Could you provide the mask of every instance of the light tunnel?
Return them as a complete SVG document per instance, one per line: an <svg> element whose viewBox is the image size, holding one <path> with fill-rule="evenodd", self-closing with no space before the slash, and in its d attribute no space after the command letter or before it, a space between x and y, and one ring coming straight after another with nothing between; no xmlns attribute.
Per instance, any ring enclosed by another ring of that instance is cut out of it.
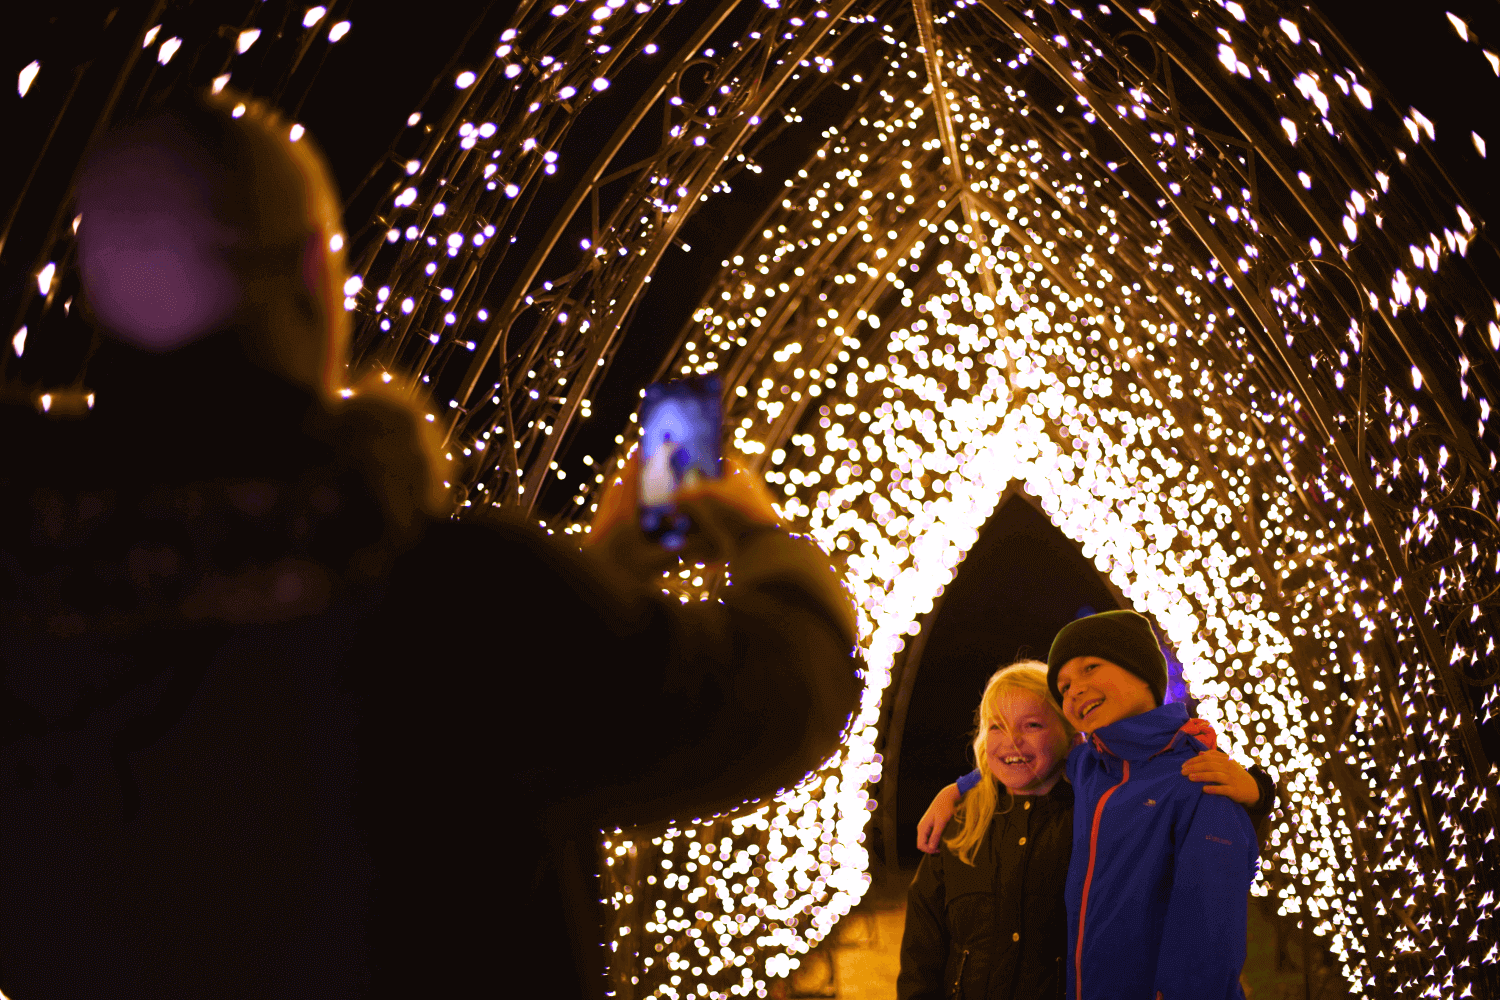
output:
<svg viewBox="0 0 1500 1000"><path fill-rule="evenodd" d="M661 373L719 372L732 396L725 422L737 454L779 489L784 515L839 559L860 614L868 680L862 710L841 753L794 791L731 816L686 818L670 831L612 832L603 840L613 985L621 996L764 995L865 893L868 820L882 789L882 756L907 654L1004 493L1023 488L1134 607L1151 615L1176 647L1200 709L1235 749L1279 774L1285 801L1254 889L1331 952L1352 993L1387 996L1458 992L1494 978L1490 925L1493 756L1494 437L1488 424L1498 330L1482 277L1491 262L1472 215L1428 160L1429 121L1393 109L1315 12L1263 3L1166 3L1147 8L984 3L906 4L774 3L711 14L640 101L639 126L662 134L570 268L491 324L457 400L456 438L515 439L473 478L486 501L523 502L545 481L559 434L583 407L592 367L629 345L628 311L690 212L705 212L751 169L759 130L802 116L836 89L846 103L703 295ZM541 54L617 32L645 59L655 6L592 20L570 13L533 13L486 72L531 82ZM527 403L471 375L529 304L527 377L554 401ZM592 72L575 57L567 67L515 89L510 108L549 88L554 98ZM684 600L704 595L714 582L692 566L669 581ZM597 197L614 166L604 151L575 207ZM371 349L401 359L402 341L369 328ZM546 159L509 161L521 201L525 169L545 169ZM490 186L506 191L504 156Z"/></svg>
<svg viewBox="0 0 1500 1000"><path fill-rule="evenodd" d="M613 365L642 343L641 304L669 296L692 299L658 374L718 373L726 387L728 452L766 475L788 522L834 556L859 610L866 692L841 751L777 799L659 829L604 831L599 842L610 982L618 998L763 997L866 895L896 694L942 596L1004 497L1024 492L1128 603L1151 616L1172 643L1202 714L1234 749L1279 775L1283 800L1252 892L1333 958L1348 993L1376 996L1500 996L1495 905L1496 613L1500 563L1493 402L1500 379L1496 254L1479 218L1432 157L1433 122L1393 101L1314 8L1268 0L1154 0L1150 4L1000 0L610 0L518 4L506 28L467 47L369 175L377 206L348 224L357 365L421 382L453 461L459 513L491 503L541 511L567 493L551 531L583 533L596 486L635 442L627 431L579 484L560 465ZM255 3L239 32L198 38L196 21L143 26L110 100L208 74L218 84L258 55L256 20L291 6ZM706 287L668 287L689 225L713 225L737 188L769 193ZM39 283L22 304L14 355L56 319L70 233L60 213L38 253ZM338 4L302 14L310 41L255 70L288 103L297 67L350 30ZM683 601L712 594L714 574L688 566L662 582ZM785 140L806 118L822 124L816 142Z"/></svg>

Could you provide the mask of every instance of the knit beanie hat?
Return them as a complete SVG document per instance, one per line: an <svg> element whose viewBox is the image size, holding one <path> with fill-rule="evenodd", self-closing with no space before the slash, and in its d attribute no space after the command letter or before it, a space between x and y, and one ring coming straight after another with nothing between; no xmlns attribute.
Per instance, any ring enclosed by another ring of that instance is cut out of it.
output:
<svg viewBox="0 0 1500 1000"><path fill-rule="evenodd" d="M1057 635L1049 651L1047 680L1050 693L1061 703L1057 682L1059 672L1068 661L1081 656L1095 656L1115 664L1139 677L1149 685L1159 706L1163 703L1168 677L1166 660L1148 620L1137 612L1125 609L1100 613L1077 619L1065 626Z"/></svg>

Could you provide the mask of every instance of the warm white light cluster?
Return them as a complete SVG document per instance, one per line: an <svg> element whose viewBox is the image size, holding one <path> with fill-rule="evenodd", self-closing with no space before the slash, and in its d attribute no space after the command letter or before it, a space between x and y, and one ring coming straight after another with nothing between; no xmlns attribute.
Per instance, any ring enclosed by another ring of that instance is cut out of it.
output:
<svg viewBox="0 0 1500 1000"><path fill-rule="evenodd" d="M654 981L654 988L642 987L636 994L666 997L767 996L767 977L786 976L857 902L869 885L868 857L861 843L871 801L863 786L879 779L878 757L856 739L795 789L749 811L671 827L642 844L620 829L605 837L602 848L605 906L625 913L634 904L642 922L638 932L620 918L610 949L626 943L633 950L623 959L634 987L644 977ZM633 876L620 871L634 864Z"/></svg>
<svg viewBox="0 0 1500 1000"><path fill-rule="evenodd" d="M1374 985L1362 908L1385 918L1388 902L1361 898L1353 867L1356 828L1366 849L1384 842L1383 869L1410 871L1427 839L1407 797L1379 801L1397 776L1380 777L1363 738L1340 748L1378 807L1370 821L1353 817L1325 777L1322 739L1344 720L1316 715L1307 696L1328 689L1319 671L1337 670L1350 688L1376 683L1362 648L1377 631L1377 616L1412 628L1398 597L1360 569L1370 556L1368 526L1351 499L1351 481L1331 466L1303 483L1287 469L1292 455L1309 449L1300 401L1267 392L1240 317L1215 294L1234 280L1177 256L1165 218L1144 250L1196 322L1187 327L1109 257L1122 240L1108 192L1069 177L1071 157L1017 128L1027 95L1006 86L1013 107L980 106L972 96L958 118L971 179L1009 218L981 216L991 229L979 255L960 249L974 233L944 201L914 205L927 246L860 220L857 237L866 246L842 259L835 276L810 270L818 246L851 234L828 211L911 196L911 164L888 186L864 186L879 165L913 147L938 148L919 96L892 86L881 107L865 107L859 140L833 141L818 155L830 168L790 187L758 250L742 255L696 317L702 331L677 360L682 373L720 369L774 314L773 298L824 289L816 328L844 348L824 372L805 365L816 346L805 338L782 340L741 388L733 442L785 495L783 511L847 565L871 675L862 718L873 721L895 655L939 597L1008 483L1019 480L1137 607L1154 615L1175 644L1201 709L1233 748L1279 773L1288 809L1271 830L1256 894L1275 893L1281 914L1305 915L1339 961L1355 993ZM903 290L902 268L934 250L949 291L922 300L905 287L897 316L840 312L840 285L883 280ZM1244 241L1234 272L1248 272L1264 245L1248 192L1218 190L1217 222ZM1479 816L1487 791L1451 767L1439 784L1454 819L1446 866L1468 863L1459 810ZM1443 253L1463 253L1474 230L1460 206L1456 223L1411 252L1412 266L1434 272ZM1377 385L1394 444L1420 421L1408 397L1423 384L1418 371L1410 387ZM1413 720L1425 715L1403 688L1414 681L1430 705L1442 700L1414 642L1401 650L1402 701ZM1343 227L1352 244L1390 183L1383 173L1348 197ZM1428 294L1398 267L1382 304L1390 310L1426 309ZM799 402L822 403L819 431L764 437ZM1330 98L1305 70L1290 85L1331 133ZM1066 244L1086 298L1042 273ZM1435 877L1486 919L1494 898L1479 900L1475 878ZM1306 320L1306 267L1274 295ZM1350 71L1329 74L1348 102L1369 109L1370 93ZM1332 377L1335 390L1351 385L1360 346L1357 332ZM1080 217L1047 224L1033 208L1041 191ZM1294 636L1312 636L1325 649L1299 670L1292 662ZM998 303L978 291L977 275L987 262L994 269ZM1079 227L1090 195L1106 224ZM1278 597L1264 571L1303 587ZM1449 711L1425 723L1440 748ZM980 76L965 60L946 64L954 79ZM895 57L892 78L909 77L921 64ZM1360 726L1375 725L1378 709L1360 702ZM1294 46L1306 41L1295 23L1280 28ZM1171 137L1152 135L1167 160ZM891 32L886 41L904 54L908 45ZM841 157L840 188L827 181ZM1097 244L1079 252L1086 228ZM1202 461L1185 460L1192 443Z"/></svg>
<svg viewBox="0 0 1500 1000"><path fill-rule="evenodd" d="M793 509L810 508L809 532L828 552L847 553L848 582L862 610L862 636L872 677L865 706L873 718L896 653L920 627L1010 483L1019 481L1138 609L1152 613L1175 644L1204 716L1225 735L1228 745L1281 773L1292 802L1328 853L1339 833L1307 739L1286 639L1250 581L1234 577L1234 567L1247 553L1242 544L1225 549L1231 513L1213 497L1207 470L1160 458L1159 444L1185 433L1129 371L1088 357L1089 346L1130 334L1085 305L1070 303L1094 322L1055 325L1046 310L1022 304L1008 269L998 271L1000 304L991 304L956 268L946 271L957 309L936 298L927 300L928 319L894 332L886 347L898 361L869 369L860 394L883 385L902 390L901 399L876 406L834 403L822 441L803 436L812 451L785 478ZM1341 952L1361 930L1341 913L1319 925ZM1253 457L1255 445L1239 428L1219 430L1225 450ZM1269 520L1292 521L1289 488L1264 507ZM1348 875L1325 868L1342 901L1358 890ZM1228 674L1257 678L1255 704L1247 703ZM949 394L968 361L975 361L972 390ZM836 464L835 482L823 487L804 470ZM1227 471L1233 489L1249 490L1252 479ZM1154 334L1137 327L1135 344L1154 344ZM1317 544L1296 528L1286 542ZM1129 394L1131 406L1111 405Z"/></svg>

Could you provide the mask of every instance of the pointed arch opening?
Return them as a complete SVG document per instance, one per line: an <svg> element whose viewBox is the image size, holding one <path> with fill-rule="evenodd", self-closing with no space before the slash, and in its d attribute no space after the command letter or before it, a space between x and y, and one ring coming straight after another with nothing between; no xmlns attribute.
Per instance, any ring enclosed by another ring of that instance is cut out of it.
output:
<svg viewBox="0 0 1500 1000"><path fill-rule="evenodd" d="M881 747L883 764L873 861L897 872L912 869L921 858L915 847L917 823L928 802L939 789L973 766L971 743L975 709L988 677L998 668L1020 659L1045 659L1051 640L1063 625L1081 615L1128 606L1123 595L1046 516L1036 499L1014 482L1006 488L972 548L965 553L952 583L946 586L894 668Z"/></svg>

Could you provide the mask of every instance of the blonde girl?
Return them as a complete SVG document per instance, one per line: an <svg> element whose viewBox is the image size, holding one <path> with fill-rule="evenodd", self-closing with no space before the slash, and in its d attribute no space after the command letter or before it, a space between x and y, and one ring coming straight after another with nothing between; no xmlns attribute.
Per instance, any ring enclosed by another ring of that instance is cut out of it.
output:
<svg viewBox="0 0 1500 1000"><path fill-rule="evenodd" d="M1034 998L1061 995L1067 937L1063 891L1072 845L1072 789L1063 778L1063 766L1075 735L1048 691L1045 663L1026 661L999 670L989 679L977 710L973 751L980 779L964 798L937 854L924 858L909 893L897 989L898 1000L959 997Z"/></svg>

